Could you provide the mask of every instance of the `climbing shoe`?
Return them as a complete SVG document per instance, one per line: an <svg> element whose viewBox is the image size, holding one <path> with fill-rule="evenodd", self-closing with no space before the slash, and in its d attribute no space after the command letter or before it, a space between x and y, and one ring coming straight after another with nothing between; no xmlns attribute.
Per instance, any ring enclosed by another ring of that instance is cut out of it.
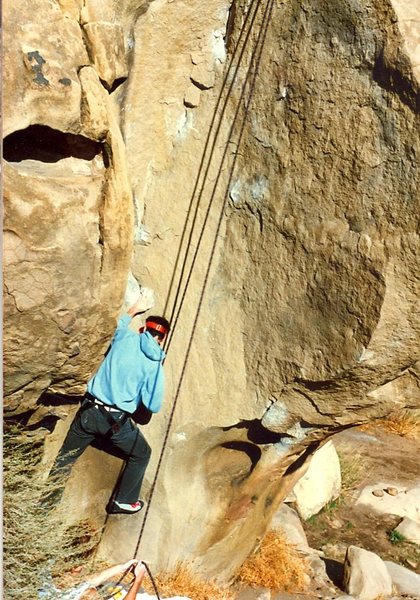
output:
<svg viewBox="0 0 420 600"><path fill-rule="evenodd" d="M143 508L144 504L143 500L138 500L137 502L130 504L119 502L115 500L111 500L108 504L105 511L109 514L133 514L139 512Z"/></svg>

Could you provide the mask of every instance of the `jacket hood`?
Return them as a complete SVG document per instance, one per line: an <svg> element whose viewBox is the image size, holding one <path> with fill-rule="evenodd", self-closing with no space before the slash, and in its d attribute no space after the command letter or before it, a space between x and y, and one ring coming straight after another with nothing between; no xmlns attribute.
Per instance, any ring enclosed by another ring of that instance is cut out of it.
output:
<svg viewBox="0 0 420 600"><path fill-rule="evenodd" d="M165 357L165 353L149 332L145 332L140 335L140 348L147 358L154 361L162 361Z"/></svg>

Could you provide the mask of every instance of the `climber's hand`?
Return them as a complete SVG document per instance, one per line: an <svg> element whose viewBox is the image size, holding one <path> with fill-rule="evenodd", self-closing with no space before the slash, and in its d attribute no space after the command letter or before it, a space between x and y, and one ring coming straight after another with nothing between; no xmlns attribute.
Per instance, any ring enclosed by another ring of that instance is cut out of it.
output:
<svg viewBox="0 0 420 600"><path fill-rule="evenodd" d="M136 559L132 559L121 565L121 571L125 571L133 569L137 566L138 562L138 560Z"/></svg>
<svg viewBox="0 0 420 600"><path fill-rule="evenodd" d="M135 316L136 314L144 312L148 310L153 307L155 303L154 292L152 289L145 287L141 288L139 296L134 304L129 308L128 313L131 316Z"/></svg>
<svg viewBox="0 0 420 600"><path fill-rule="evenodd" d="M139 561L135 568L134 573L136 578L143 578L147 571L143 561Z"/></svg>

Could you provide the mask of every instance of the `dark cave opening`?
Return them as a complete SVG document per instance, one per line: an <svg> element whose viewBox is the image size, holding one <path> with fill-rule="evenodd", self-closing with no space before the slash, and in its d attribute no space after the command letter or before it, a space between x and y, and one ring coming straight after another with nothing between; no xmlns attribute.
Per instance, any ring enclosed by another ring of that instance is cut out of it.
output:
<svg viewBox="0 0 420 600"><path fill-rule="evenodd" d="M111 85L110 85L105 81L102 79L100 80L103 87L107 90L109 94L111 94L118 88L123 84L124 84L127 79L127 77L122 77L115 79Z"/></svg>
<svg viewBox="0 0 420 600"><path fill-rule="evenodd" d="M30 159L47 163L53 163L65 158L72 157L89 161L93 160L103 149L102 143L88 138L84 136L70 133L66 133L43 125L31 125L25 129L16 131L7 136L3 141L3 156L6 161L16 163Z"/></svg>

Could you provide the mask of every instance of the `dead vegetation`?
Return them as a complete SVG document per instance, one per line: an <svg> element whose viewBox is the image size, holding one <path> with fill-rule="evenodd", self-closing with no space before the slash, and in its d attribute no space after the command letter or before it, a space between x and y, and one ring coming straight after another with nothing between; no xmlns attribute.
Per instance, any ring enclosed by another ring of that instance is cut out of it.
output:
<svg viewBox="0 0 420 600"><path fill-rule="evenodd" d="M160 594L162 598L176 595L189 597L195 600L233 600L235 596L232 591L227 588L222 588L212 582L205 581L194 574L192 570L185 563L178 563L172 572L164 573L160 573L155 576L155 581ZM148 593L153 593L153 587L150 581L147 578L144 585L145 589Z"/></svg>
<svg viewBox="0 0 420 600"><path fill-rule="evenodd" d="M396 411L385 418L378 421L377 424L388 431L397 435L413 439L420 439L420 411L411 411L407 409Z"/></svg>
<svg viewBox="0 0 420 600"><path fill-rule="evenodd" d="M250 556L240 568L236 578L236 584L243 586L268 588L272 591L301 592L306 590L309 579L309 568L306 560L290 542L278 531L271 531L264 537L255 553ZM197 600L232 600L236 597L234 588L220 587L215 582L201 580L186 563L179 563L172 572L157 574L155 578L161 597L177 596L184 596ZM151 582L147 580L144 587L148 593L153 593L153 588Z"/></svg>
<svg viewBox="0 0 420 600"><path fill-rule="evenodd" d="M238 573L238 581L251 587L263 587L275 591L298 592L303 591L307 588L309 576L309 568L307 562L300 554L294 545L289 542L280 532L272 531L265 536L256 552L245 561Z"/></svg>
<svg viewBox="0 0 420 600"><path fill-rule="evenodd" d="M368 469L365 458L363 455L357 452L345 453L341 451L337 451L338 457L339 457L341 477L341 495L345 497L352 497L357 492L359 484L368 474Z"/></svg>
<svg viewBox="0 0 420 600"><path fill-rule="evenodd" d="M3 477L3 537L4 599L34 600L42 587L48 588L53 576L69 571L76 565L86 561L92 549L96 544L98 533L90 523L79 523L69 528L63 527L55 513L42 506L39 501L43 496L54 491L60 482L45 484L41 481L39 474L39 465L42 455L43 441L26 437L22 430L16 427L7 427L4 432L3 441L4 456Z"/></svg>

